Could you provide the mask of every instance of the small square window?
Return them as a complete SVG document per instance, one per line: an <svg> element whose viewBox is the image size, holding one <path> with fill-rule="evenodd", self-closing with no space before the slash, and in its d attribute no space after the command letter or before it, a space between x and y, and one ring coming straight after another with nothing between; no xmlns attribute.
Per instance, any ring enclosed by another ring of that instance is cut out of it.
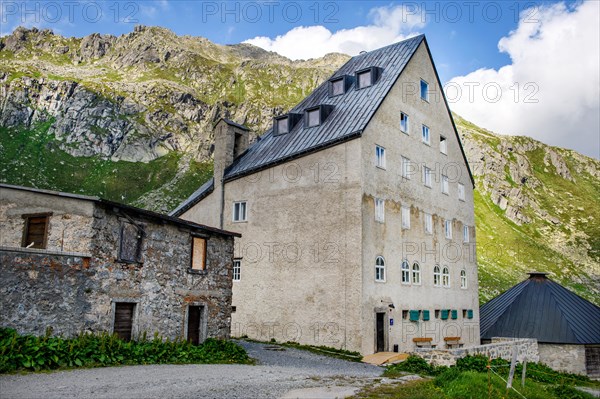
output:
<svg viewBox="0 0 600 399"><path fill-rule="evenodd" d="M241 260L234 260L233 263L233 281L240 281L241 277Z"/></svg>
<svg viewBox="0 0 600 399"><path fill-rule="evenodd" d="M341 78L331 82L331 95L334 96L344 94L345 90L344 85L344 80L345 79Z"/></svg>
<svg viewBox="0 0 600 399"><path fill-rule="evenodd" d="M427 234L431 234L433 233L432 229L433 225L432 220L432 215L427 213L425 213L424 216L424 223L425 233Z"/></svg>
<svg viewBox="0 0 600 399"><path fill-rule="evenodd" d="M469 243L470 239L470 231L469 226L465 225L464 227L463 225L463 242L465 243Z"/></svg>
<svg viewBox="0 0 600 399"><path fill-rule="evenodd" d="M24 226L22 242L22 247L41 249L46 249L47 244L49 221L50 214L36 214L34 215L23 215L24 222Z"/></svg>
<svg viewBox="0 0 600 399"><path fill-rule="evenodd" d="M445 137L444 136L440 136L440 152L443 154L447 154L447 141Z"/></svg>
<svg viewBox="0 0 600 399"><path fill-rule="evenodd" d="M452 221L448 220L445 220L445 225L444 223L445 229L445 237L448 239L452 239Z"/></svg>
<svg viewBox="0 0 600 399"><path fill-rule="evenodd" d="M427 187L431 188L432 186L432 184L431 169L425 166L423 168L423 177L424 185Z"/></svg>
<svg viewBox="0 0 600 399"><path fill-rule="evenodd" d="M307 111L307 113L308 127L312 127L320 125L320 110L319 108Z"/></svg>
<svg viewBox="0 0 600 399"><path fill-rule="evenodd" d="M449 192L449 184L448 177L444 175L442 175L441 184L442 182L441 189L442 193L444 194L448 194Z"/></svg>
<svg viewBox="0 0 600 399"><path fill-rule="evenodd" d="M372 72L373 71L369 70L367 71L361 72L357 74L358 82L358 89L368 87L372 85Z"/></svg>
<svg viewBox="0 0 600 399"><path fill-rule="evenodd" d="M410 229L410 207L406 206L402 206L401 210L402 222L402 228L405 229Z"/></svg>
<svg viewBox="0 0 600 399"><path fill-rule="evenodd" d="M430 130L428 126L424 125L422 125L422 142L428 145L430 145Z"/></svg>
<svg viewBox="0 0 600 399"><path fill-rule="evenodd" d="M380 146L376 146L376 165L378 168L385 169L386 167L386 163L385 148L384 148Z"/></svg>
<svg viewBox="0 0 600 399"><path fill-rule="evenodd" d="M424 101L429 101L429 87L428 83L423 80L421 80L420 83L420 91L421 99L426 100Z"/></svg>
<svg viewBox="0 0 600 399"><path fill-rule="evenodd" d="M201 271L206 270L206 260L207 246L207 242L205 238L197 237L192 237L192 258L191 269L197 271Z"/></svg>
<svg viewBox="0 0 600 399"><path fill-rule="evenodd" d="M233 205L233 222L242 222L247 221L247 202L245 201L241 201L239 202L235 202Z"/></svg>
<svg viewBox="0 0 600 399"><path fill-rule="evenodd" d="M400 130L404 133L408 134L409 132L409 116L406 114L402 112L401 111L400 118Z"/></svg>
<svg viewBox="0 0 600 399"><path fill-rule="evenodd" d="M465 201L465 188L463 184L462 183L458 183L458 196L459 200L464 201Z"/></svg>
<svg viewBox="0 0 600 399"><path fill-rule="evenodd" d="M382 199L376 198L375 201L375 220L379 222L384 222L385 214L385 201Z"/></svg>
<svg viewBox="0 0 600 399"><path fill-rule="evenodd" d="M289 117L285 117L277 120L277 134L289 133Z"/></svg>

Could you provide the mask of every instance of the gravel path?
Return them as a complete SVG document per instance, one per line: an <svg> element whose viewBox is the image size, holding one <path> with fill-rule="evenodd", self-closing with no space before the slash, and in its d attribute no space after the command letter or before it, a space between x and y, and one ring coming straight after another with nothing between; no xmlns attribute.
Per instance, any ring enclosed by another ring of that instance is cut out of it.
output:
<svg viewBox="0 0 600 399"><path fill-rule="evenodd" d="M256 366L236 365L174 365L113 367L21 375L10 375L0 376L0 398L178 398L267 398L294 397L334 397L341 394L347 394L379 377L383 371L379 367L340 360L290 348L280 351L276 346L245 342L239 342L257 362Z"/></svg>

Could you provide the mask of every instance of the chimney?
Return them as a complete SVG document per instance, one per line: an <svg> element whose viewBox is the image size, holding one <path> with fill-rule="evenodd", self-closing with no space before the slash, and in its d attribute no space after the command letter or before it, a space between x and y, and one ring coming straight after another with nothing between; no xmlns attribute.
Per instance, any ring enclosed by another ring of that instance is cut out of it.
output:
<svg viewBox="0 0 600 399"><path fill-rule="evenodd" d="M214 151L214 192L220 196L220 228L223 228L224 187L223 180L225 169L231 165L237 157L238 157L247 149L249 140L249 129L228 119L222 118L216 125L214 129L215 150Z"/></svg>

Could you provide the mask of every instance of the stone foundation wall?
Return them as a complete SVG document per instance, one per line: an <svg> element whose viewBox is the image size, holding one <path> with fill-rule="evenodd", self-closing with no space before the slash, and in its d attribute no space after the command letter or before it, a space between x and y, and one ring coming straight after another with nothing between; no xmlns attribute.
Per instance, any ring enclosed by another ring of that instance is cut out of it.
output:
<svg viewBox="0 0 600 399"><path fill-rule="evenodd" d="M482 345L467 348L451 349L447 350L419 348L413 354L422 358L435 365L441 365L450 366L455 365L457 359L470 355L484 355L493 358L501 358L511 361L513 346L517 344L517 361L521 362L526 359L531 362L536 362L540 360L538 349L537 339L526 339L494 338L490 344Z"/></svg>
<svg viewBox="0 0 600 399"><path fill-rule="evenodd" d="M549 344L539 344L539 356L540 362L544 363L554 370L577 374L586 375L585 345Z"/></svg>

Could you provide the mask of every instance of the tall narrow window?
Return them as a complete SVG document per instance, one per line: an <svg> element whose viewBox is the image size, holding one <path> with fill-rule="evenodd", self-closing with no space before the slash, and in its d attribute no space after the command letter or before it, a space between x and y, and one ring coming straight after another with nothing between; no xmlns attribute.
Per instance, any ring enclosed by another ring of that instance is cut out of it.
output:
<svg viewBox="0 0 600 399"><path fill-rule="evenodd" d="M375 271L375 280L380 282L384 282L385 280L385 262L383 257L379 256L378 256L376 260Z"/></svg>
<svg viewBox="0 0 600 399"><path fill-rule="evenodd" d="M403 178L410 179L412 173L410 160L408 158L402 157L401 160L401 174Z"/></svg>
<svg viewBox="0 0 600 399"><path fill-rule="evenodd" d="M461 283L461 287L462 289L466 289L467 287L467 275L465 270L461 270L460 275Z"/></svg>
<svg viewBox="0 0 600 399"><path fill-rule="evenodd" d="M404 133L408 134L409 132L409 116L406 114L402 112L400 114L400 130Z"/></svg>
<svg viewBox="0 0 600 399"><path fill-rule="evenodd" d="M385 201L382 199L376 198L375 201L375 220L379 222L384 222L385 216Z"/></svg>
<svg viewBox="0 0 600 399"><path fill-rule="evenodd" d="M134 224L126 222L122 224L121 229L119 252L118 260L122 262L131 263L136 263L140 261L142 244L143 232L142 227Z"/></svg>
<svg viewBox="0 0 600 399"><path fill-rule="evenodd" d="M424 216L424 223L425 233L428 234L432 234L433 231L432 226L433 228L432 216L431 214L425 213Z"/></svg>
<svg viewBox="0 0 600 399"><path fill-rule="evenodd" d="M432 180L431 173L431 169L425 166L423 168L423 181L425 186L431 188L432 186Z"/></svg>
<svg viewBox="0 0 600 399"><path fill-rule="evenodd" d="M462 183L458 183L458 196L459 200L464 201L465 201L465 188L463 184Z"/></svg>
<svg viewBox="0 0 600 399"><path fill-rule="evenodd" d="M449 193L449 184L448 177L444 175L442 175L441 182L441 189L442 193L447 194Z"/></svg>
<svg viewBox="0 0 600 399"><path fill-rule="evenodd" d="M233 222L242 222L247 221L247 202L245 201L241 201L237 202L234 202L233 207Z"/></svg>
<svg viewBox="0 0 600 399"><path fill-rule="evenodd" d="M401 270L401 280L403 284L410 284L410 268L409 264L407 260L402 261Z"/></svg>
<svg viewBox="0 0 600 399"><path fill-rule="evenodd" d="M428 145L430 144L430 131L428 126L424 125L422 125L422 142Z"/></svg>
<svg viewBox="0 0 600 399"><path fill-rule="evenodd" d="M444 267L442 271L442 285L445 287L449 287L450 285L449 269L446 267Z"/></svg>
<svg viewBox="0 0 600 399"><path fill-rule="evenodd" d="M469 226L465 225L463 227L463 242L465 243L469 243L470 239L470 231Z"/></svg>
<svg viewBox="0 0 600 399"><path fill-rule="evenodd" d="M233 261L233 281L240 281L241 279L241 260L238 259Z"/></svg>
<svg viewBox="0 0 600 399"><path fill-rule="evenodd" d="M45 249L47 245L48 232L49 220L50 214L36 214L32 215L23 215L24 223L24 228L22 242L22 247L42 249Z"/></svg>
<svg viewBox="0 0 600 399"><path fill-rule="evenodd" d="M445 228L445 237L448 239L452 239L452 221L448 220L445 220L444 226Z"/></svg>
<svg viewBox="0 0 600 399"><path fill-rule="evenodd" d="M421 283L421 275L420 266L419 264L415 262L413 265L412 270L412 283L416 285L420 285Z"/></svg>
<svg viewBox="0 0 600 399"><path fill-rule="evenodd" d="M440 267L436 265L434 268L434 286L440 286L441 284L441 278Z"/></svg>
<svg viewBox="0 0 600 399"><path fill-rule="evenodd" d="M428 83L423 80L421 80L420 83L420 93L421 99L426 100L424 101L429 101L429 88Z"/></svg>
<svg viewBox="0 0 600 399"><path fill-rule="evenodd" d="M402 206L401 210L402 222L402 228L405 229L410 229L410 207L406 206Z"/></svg>
<svg viewBox="0 0 600 399"><path fill-rule="evenodd" d="M205 238L197 237L192 237L192 258L191 269L197 271L201 271L206 270L206 261L207 247L207 243Z"/></svg>
<svg viewBox="0 0 600 399"><path fill-rule="evenodd" d="M440 136L440 152L443 154L447 154L447 141L445 137L444 136Z"/></svg>
<svg viewBox="0 0 600 399"><path fill-rule="evenodd" d="M386 163L385 148L382 147L378 145L376 147L376 166L379 168L385 169L386 167Z"/></svg>

